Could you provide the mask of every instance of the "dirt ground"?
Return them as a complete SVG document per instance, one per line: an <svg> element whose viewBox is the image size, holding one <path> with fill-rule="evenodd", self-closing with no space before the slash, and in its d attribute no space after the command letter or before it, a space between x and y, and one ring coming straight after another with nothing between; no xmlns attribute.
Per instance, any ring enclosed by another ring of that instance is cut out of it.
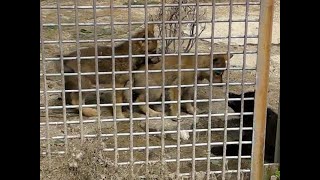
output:
<svg viewBox="0 0 320 180"><path fill-rule="evenodd" d="M139 179L138 176L144 175L149 179L159 179L160 175L168 179L175 179L174 174L177 167L177 162L168 162L162 165L160 159L175 160L177 155L177 139L174 132L169 132L176 129L176 123L166 119L167 125L165 129L167 135L161 138L161 125L158 121L150 120L149 129L149 138L145 136L146 128L145 120L134 120L131 127L129 121L121 121L114 124L111 109L106 107L101 108L102 113L100 117L102 121L100 125L95 117L83 117L83 121L79 121L80 117L75 109L67 109L64 117L62 109L53 107L62 106L61 93L52 92L47 94L47 100L49 108L48 113L50 125L46 124L47 120L45 110L40 110L40 150L43 154L50 149L52 156L41 155L40 166L40 179ZM186 160L192 158L193 150L191 146L193 142L199 144L194 150L195 158L203 158L203 160L196 160L195 167L197 179L202 179L207 169L207 150L208 134L206 130L208 126L208 117L197 118L196 129L204 131L192 134L193 117L182 120L181 129L190 131L188 140L181 140L180 159L187 159L180 161L180 173L190 173L192 169L192 161ZM272 45L271 52L268 103L273 110L277 111L279 99L280 81L280 34L279 30L280 16L280 1L276 0L274 18ZM236 53L230 62L230 68L242 68L244 48L249 52L257 52L257 38L249 38L245 47L243 38L231 38L230 50ZM211 142L223 142L223 134L224 116L211 118L212 127L221 128L211 133ZM43 27L42 39L46 41L59 41L59 32L57 26ZM48 76L46 80L47 90L62 90L61 77ZM59 44L45 44L41 51L47 59L59 53ZM42 23L57 23L57 10L42 10ZM61 9L61 23L75 23L75 10ZM76 40L76 35L74 26L63 26L61 40ZM120 8L114 10L114 21L121 22L128 22L128 8ZM228 23L216 23L214 31L214 37L228 36ZM93 40L93 26L80 26L80 39L87 40ZM137 161L151 161L147 168L141 164L134 165L133 173L134 177L130 177L130 165L116 165L115 162L130 162L130 159ZM93 15L92 10L79 9L79 22L88 23L93 21ZM97 23L110 22L110 9L97 9ZM222 170L221 160L212 160L209 164L210 170L218 172L210 178L211 179L221 179L221 175L217 174ZM133 22L144 21L145 12L143 8L133 8L130 17ZM228 45L227 39L217 39L214 43L214 51L226 53ZM218 6L216 10L216 20L226 20L229 16L229 7ZM239 5L233 7L232 17L236 20L244 19L245 11L245 6ZM104 26L97 26L98 39L107 39L111 37L109 25ZM239 36L244 35L244 23L236 22L232 24L231 32L232 36ZM242 70L234 70L229 72L229 79L231 83L242 83ZM127 37L128 25L115 25L114 30L117 38ZM197 45L199 52L210 52L211 40L199 40ZM245 70L243 81L247 83L255 83L256 75L255 70ZM248 20L259 19L259 6L249 5ZM45 67L47 74L60 72L55 68L57 64L48 60L44 66L40 60L41 67ZM253 69L256 65L256 54L246 54L246 68ZM249 22L247 31L249 36L258 36L258 23ZM216 102L212 109L213 113L224 113L225 108L224 103ZM208 99L208 87L201 87L198 91L198 99ZM76 47L75 43L63 43L62 48L64 54L74 50ZM214 98L224 98L225 88L213 88ZM237 159L229 159L226 170L237 170ZM250 159L241 158L241 170L250 170ZM198 107L203 114L208 113L208 103L198 103ZM238 131L228 130L228 142L238 137ZM44 0L40 2L42 6L56 6L56 0ZM228 90L232 92L241 93L242 85L231 85ZM211 37L211 25L207 24L206 29L200 37ZM211 20L212 8L203 6L201 10L207 9L207 20ZM40 108L45 106L45 96L40 93ZM97 5L110 5L108 0L97 0ZM91 1L79 0L79 5L92 5ZM244 91L250 91L254 89L254 84L244 86ZM143 115L134 110L133 117L143 119ZM73 1L65 0L60 5L74 5ZM227 179L236 179L236 174L227 173ZM42 92L44 86L43 77L40 76L40 89ZM104 96L103 102L110 103L110 96ZM81 47L93 46L93 43L81 43ZM115 1L115 5L124 5L124 1ZM242 173L243 179L248 179L249 173ZM132 25L133 32L142 25ZM148 13L155 13L155 8L149 8ZM67 155L60 155L56 153L67 151ZM131 153L129 149L130 145L136 148ZM130 141L130 130L135 133ZM169 146L162 152L161 145ZM234 119L238 117L230 115L228 119ZM148 144L151 148L147 150L143 148ZM83 133L83 144L79 141ZM45 137L52 137L51 141L47 141ZM113 150L117 146L118 156ZM92 104L96 98L92 95ZM110 45L103 41L102 45ZM40 68L40 74L44 69ZM102 136L95 138L97 134ZM244 2L240 0L233 2ZM158 3L156 0L151 3ZM229 114L232 109L228 109Z"/></svg>

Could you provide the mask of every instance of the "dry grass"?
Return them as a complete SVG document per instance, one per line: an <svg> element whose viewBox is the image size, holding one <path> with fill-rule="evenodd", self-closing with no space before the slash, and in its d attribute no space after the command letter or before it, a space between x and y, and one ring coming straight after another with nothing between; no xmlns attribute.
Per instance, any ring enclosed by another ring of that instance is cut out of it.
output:
<svg viewBox="0 0 320 180"><path fill-rule="evenodd" d="M129 165L115 165L114 159L109 157L107 152L103 152L104 143L100 141L90 139L92 140L86 140L81 146L79 140L74 140L69 145L69 150L67 154L53 156L50 161L49 156L41 157L40 162L40 179L47 180L55 180L59 179L72 180L93 180L116 179L126 180L139 179L143 176L148 179L158 179L171 180L178 179L175 174L171 164L167 163L161 163L160 158L157 162L149 163L147 168L149 172L146 172L146 165L134 165L132 170ZM196 175L198 180L205 178L205 170L198 170ZM220 179L220 175L210 175L213 177ZM235 166L236 162L229 161L229 167L231 163ZM235 174L227 176L234 178ZM249 162L243 163L248 167ZM215 165L217 170L220 166Z"/></svg>
<svg viewBox="0 0 320 180"><path fill-rule="evenodd" d="M68 179L72 180L107 179L136 179L136 175L134 173L134 177L129 177L130 175L128 166L117 167L110 159L106 157L104 152L102 150L102 144L97 141L89 140L84 142L83 146L80 146L80 142L74 141L70 145L70 149L69 153L61 157L56 157L52 158L51 163L51 167L50 169L49 161L48 157L41 158L40 164L40 175L41 179ZM79 149L75 149L80 147L82 147Z"/></svg>

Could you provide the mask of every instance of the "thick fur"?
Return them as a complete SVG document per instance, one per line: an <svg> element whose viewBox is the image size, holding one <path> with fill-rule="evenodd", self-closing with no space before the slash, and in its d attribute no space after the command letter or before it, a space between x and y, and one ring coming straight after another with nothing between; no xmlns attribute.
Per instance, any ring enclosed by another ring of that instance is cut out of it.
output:
<svg viewBox="0 0 320 180"><path fill-rule="evenodd" d="M278 118L278 114L269 108L267 108L267 117L266 128L265 151L265 156L264 160L269 163L274 162L274 156L276 136L277 122ZM227 156L238 156L239 145L235 144L227 145ZM254 100L244 100L244 112L254 112ZM253 127L253 115L243 115L243 127ZM241 101L229 101L228 104L235 112L241 112ZM250 144L242 144L242 155L251 155L252 145ZM243 131L242 139L245 141L252 141L252 131L250 130L248 131ZM211 150L212 153L216 155L222 155L223 147L213 147ZM248 92L244 93L244 98L254 97L255 92ZM241 98L241 94L228 93L230 98Z"/></svg>
<svg viewBox="0 0 320 180"><path fill-rule="evenodd" d="M88 89L92 88L96 86L96 79L95 75L82 75L81 78L81 89ZM145 54L145 40L132 40L132 54L136 55L139 54ZM79 90L78 81L78 76L65 76L65 89L70 90ZM98 65L99 72L112 72L112 58L104 59L99 58ZM115 58L115 71L129 71L129 58ZM95 72L95 59L81 59L81 72ZM64 60L64 72L79 72L77 64L77 60ZM115 75L115 88L124 87L126 82L129 80L129 76L127 72L126 74L119 74ZM127 41L115 47L115 55L129 55L129 42ZM103 87L110 88L112 87L112 75L99 75L99 84L103 84ZM69 104L75 105L79 105L79 94L76 92L72 92L67 95L67 100ZM100 46L97 51L98 51L97 55L102 56L112 56L112 47ZM80 57L95 56L95 50L94 46L89 48L81 49L80 52ZM143 63L144 65L145 58L132 58L132 69L138 69ZM97 111L93 108L82 108L83 116L97 116ZM157 40L148 40L148 53L154 53L157 48ZM123 103L123 91L116 91L116 103ZM145 30L141 30L131 37L133 38L145 38ZM154 36L154 25L148 25L148 37L153 38ZM121 107L117 107L116 115L119 119L124 117ZM77 57L77 52L75 51L71 53L64 56L66 57ZM87 94L86 92L82 92L82 101L84 105Z"/></svg>
<svg viewBox="0 0 320 180"><path fill-rule="evenodd" d="M211 61L211 55L202 55L198 56L198 68L210 68L210 63L212 62L214 68L225 68L227 59L228 59L226 54L221 54L219 55L215 55ZM148 74L148 80L149 86L161 86L163 81L161 72L157 73L153 72ZM181 69L195 69L195 56L181 56ZM190 72L182 71L181 74L181 85L188 85L196 83L198 82L194 82L195 71ZM165 85L178 85L178 71L174 72L165 72ZM165 69L173 69L178 70L178 56L166 56L165 61ZM146 80L145 73L138 73L134 75L134 87L146 87ZM162 95L162 89L149 89L149 101L156 101L160 99ZM191 87L181 88L181 99L190 100L192 97L193 88ZM174 101L178 101L179 96L177 87L168 89L168 99ZM162 112L156 111L145 105L138 106L142 112L146 114L148 107L149 109L149 116L160 116ZM214 70L212 82L217 83L221 83L224 71L220 70ZM199 71L197 74L197 79L201 80L205 79L210 80L210 71ZM136 102L146 102L145 90L137 90L136 93L138 94ZM178 112L178 107L177 103L173 103L175 104L170 104L170 115L176 116ZM155 64L150 64L148 67L149 70L162 70L162 62L159 62ZM192 114L195 110L191 103L186 103L185 107L187 112ZM145 66L141 66L140 70L146 70Z"/></svg>

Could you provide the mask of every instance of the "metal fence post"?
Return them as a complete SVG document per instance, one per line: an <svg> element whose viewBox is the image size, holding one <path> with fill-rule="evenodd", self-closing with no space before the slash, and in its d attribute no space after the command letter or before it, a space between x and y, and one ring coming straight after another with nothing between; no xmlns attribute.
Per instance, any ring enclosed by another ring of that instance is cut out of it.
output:
<svg viewBox="0 0 320 180"><path fill-rule="evenodd" d="M272 35L273 11L274 7L274 0L262 0L261 3L259 31L258 47L257 68L256 89L254 110L254 119L253 142L252 151L251 174L251 180L259 180L263 179L264 150L265 136L266 117L267 103L267 98L269 78L270 56L271 43Z"/></svg>
<svg viewBox="0 0 320 180"><path fill-rule="evenodd" d="M279 103L278 114L277 129L276 137L275 152L274 162L276 163L280 163L280 95L279 97Z"/></svg>

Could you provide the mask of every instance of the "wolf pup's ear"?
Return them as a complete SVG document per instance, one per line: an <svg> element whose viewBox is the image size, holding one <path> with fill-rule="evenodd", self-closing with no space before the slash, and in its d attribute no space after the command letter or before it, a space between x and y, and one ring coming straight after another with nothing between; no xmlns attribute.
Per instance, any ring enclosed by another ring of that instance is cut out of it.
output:
<svg viewBox="0 0 320 180"><path fill-rule="evenodd" d="M147 26L148 30L148 32L153 33L154 33L154 24L148 24L148 28Z"/></svg>
<svg viewBox="0 0 320 180"><path fill-rule="evenodd" d="M228 54L224 54L224 56L223 56L225 60L226 61L230 60L233 56L233 54L230 54L230 58L228 60Z"/></svg>
<svg viewBox="0 0 320 180"><path fill-rule="evenodd" d="M225 59L228 60L228 54L225 54ZM230 60L233 56L233 54L230 54L230 58L229 58Z"/></svg>

